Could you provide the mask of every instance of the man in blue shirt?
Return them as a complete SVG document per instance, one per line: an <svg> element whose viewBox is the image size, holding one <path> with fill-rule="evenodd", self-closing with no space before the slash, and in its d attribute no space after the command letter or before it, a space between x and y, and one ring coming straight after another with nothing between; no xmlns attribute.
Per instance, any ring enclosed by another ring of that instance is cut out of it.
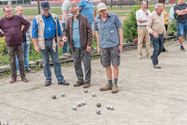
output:
<svg viewBox="0 0 187 125"><path fill-rule="evenodd" d="M32 36L34 44L35 49L37 52L41 52L43 60L44 72L44 74L46 78L45 86L47 86L51 85L51 72L50 68L49 55L51 56L54 66L54 71L59 85L69 85L69 83L64 80L64 77L61 72L61 66L59 61L58 50L58 43L61 47L63 46L63 42L61 38L62 36L62 34L60 24L57 15L49 12L50 9L49 2L42 2L41 5L42 11L42 15L39 15L34 18L32 28ZM60 42L59 40L60 38Z"/></svg>
<svg viewBox="0 0 187 125"><path fill-rule="evenodd" d="M104 3L100 3L97 5L97 9L99 13L99 15L96 19L95 25L97 44L98 48L97 48L100 53L101 59L101 63L106 70L106 72L108 80L108 84L100 89L100 91L105 91L112 90L112 93L117 93L118 91L118 86L117 86L119 71L118 67L120 63L120 52L122 52L123 46L123 32L121 22L116 14L107 12L107 8L105 4ZM114 78L114 82L113 84L112 75L112 71L113 70ZM113 66L110 65L112 64Z"/></svg>
<svg viewBox="0 0 187 125"><path fill-rule="evenodd" d="M94 17L93 16L94 10L93 3L88 0L81 0L79 4L80 10L80 14L86 17L87 17L88 20L90 24L91 27L94 21Z"/></svg>

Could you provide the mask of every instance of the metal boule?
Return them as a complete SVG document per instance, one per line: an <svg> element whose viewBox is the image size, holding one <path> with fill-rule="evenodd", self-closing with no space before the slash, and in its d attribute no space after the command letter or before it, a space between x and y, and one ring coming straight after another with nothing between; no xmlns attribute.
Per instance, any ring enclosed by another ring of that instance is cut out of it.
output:
<svg viewBox="0 0 187 125"><path fill-rule="evenodd" d="M95 97L96 95L93 91L92 93L92 97Z"/></svg>
<svg viewBox="0 0 187 125"><path fill-rule="evenodd" d="M86 102L84 101L81 102L82 105L86 105Z"/></svg>
<svg viewBox="0 0 187 125"><path fill-rule="evenodd" d="M52 99L56 99L56 95L54 95L53 94Z"/></svg>
<svg viewBox="0 0 187 125"><path fill-rule="evenodd" d="M87 93L88 93L88 89L84 89L84 92Z"/></svg>
<svg viewBox="0 0 187 125"><path fill-rule="evenodd" d="M82 106L82 103L80 102L78 102L77 106L80 107Z"/></svg>
<svg viewBox="0 0 187 125"><path fill-rule="evenodd" d="M112 106L110 106L110 110L114 110L114 107Z"/></svg>
<svg viewBox="0 0 187 125"><path fill-rule="evenodd" d="M96 111L97 116L98 115L102 114L101 113L101 112L98 108Z"/></svg>
<svg viewBox="0 0 187 125"><path fill-rule="evenodd" d="M8 125L8 123L9 122L5 121L1 124L4 125Z"/></svg>
<svg viewBox="0 0 187 125"><path fill-rule="evenodd" d="M72 110L75 110L73 111L77 110L77 106L72 106Z"/></svg>
<svg viewBox="0 0 187 125"><path fill-rule="evenodd" d="M106 109L109 110L110 110L110 106L108 105L106 105Z"/></svg>
<svg viewBox="0 0 187 125"><path fill-rule="evenodd" d="M101 103L97 103L96 105L99 109L101 107Z"/></svg>
<svg viewBox="0 0 187 125"><path fill-rule="evenodd" d="M65 93L62 92L61 95L61 97L65 97Z"/></svg>

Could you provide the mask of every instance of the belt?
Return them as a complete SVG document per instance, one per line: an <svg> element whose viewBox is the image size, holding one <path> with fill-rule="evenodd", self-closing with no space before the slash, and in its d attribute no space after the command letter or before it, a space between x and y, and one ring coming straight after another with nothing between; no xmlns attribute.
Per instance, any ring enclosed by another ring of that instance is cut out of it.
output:
<svg viewBox="0 0 187 125"><path fill-rule="evenodd" d="M138 27L146 27L146 25L138 25Z"/></svg>

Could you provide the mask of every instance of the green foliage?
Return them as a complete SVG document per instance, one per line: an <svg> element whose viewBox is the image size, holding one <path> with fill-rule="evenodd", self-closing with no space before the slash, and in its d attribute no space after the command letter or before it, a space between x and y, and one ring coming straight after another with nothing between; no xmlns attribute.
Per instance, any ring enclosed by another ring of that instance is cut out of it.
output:
<svg viewBox="0 0 187 125"><path fill-rule="evenodd" d="M169 23L168 30L168 34L171 35L176 35L176 30L177 32L176 25L176 21L173 21Z"/></svg>
<svg viewBox="0 0 187 125"><path fill-rule="evenodd" d="M7 52L5 40L4 36L3 38L0 38L0 65L8 64L9 62L9 58Z"/></svg>
<svg viewBox="0 0 187 125"><path fill-rule="evenodd" d="M29 61L30 60L37 60L42 58L40 53L39 53L34 50L34 46L31 42L30 47Z"/></svg>
<svg viewBox="0 0 187 125"><path fill-rule="evenodd" d="M132 41L137 35L137 31L136 16L136 12L139 8L139 6L133 6L129 14L127 19L123 22L123 28L124 32L123 30L124 39L128 42L132 42Z"/></svg>
<svg viewBox="0 0 187 125"><path fill-rule="evenodd" d="M6 44L5 39L3 36L1 39L0 37L0 55L4 55L7 54Z"/></svg>
<svg viewBox="0 0 187 125"><path fill-rule="evenodd" d="M123 30L124 30L123 32L124 38L126 41L127 42L132 42L134 39L135 38L137 37L137 30L136 15L136 11L141 7L137 6L133 6L130 11L128 15L128 17L125 21L124 19L123 26ZM154 6L150 6L149 8L150 12L152 12L154 8L152 7Z"/></svg>

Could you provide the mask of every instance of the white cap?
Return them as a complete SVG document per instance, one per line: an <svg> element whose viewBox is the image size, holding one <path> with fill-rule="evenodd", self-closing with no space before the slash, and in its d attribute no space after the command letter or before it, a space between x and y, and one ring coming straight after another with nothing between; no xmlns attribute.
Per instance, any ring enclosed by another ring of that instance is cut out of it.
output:
<svg viewBox="0 0 187 125"><path fill-rule="evenodd" d="M99 3L97 6L97 10L99 11L107 9L107 5L106 7L105 3Z"/></svg>

